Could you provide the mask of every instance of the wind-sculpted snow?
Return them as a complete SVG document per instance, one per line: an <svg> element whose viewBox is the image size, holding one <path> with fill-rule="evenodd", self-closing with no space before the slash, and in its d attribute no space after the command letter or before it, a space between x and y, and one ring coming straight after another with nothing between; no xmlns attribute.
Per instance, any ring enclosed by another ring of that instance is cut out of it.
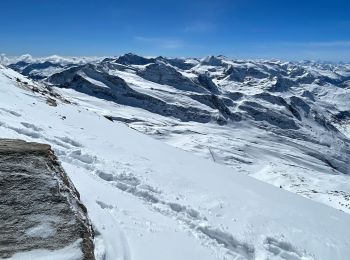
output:
<svg viewBox="0 0 350 260"><path fill-rule="evenodd" d="M286 62L274 60L231 60L223 56L210 56L200 59L153 57L143 57L129 53L121 56L106 58L100 62L78 65L60 64L68 66L53 74L48 74L46 70L35 69L35 75L27 74L33 78L43 77L42 83L61 88L56 91L70 97L74 102L90 108L106 118L124 123L136 130L219 163L230 166L239 171L275 185L340 209L350 212L346 199L350 192L350 185L348 180L350 155L349 141L350 131L350 120L348 114L350 110L350 91L349 86L350 64L332 64L312 62ZM19 63L10 65L21 73L25 69L43 65L29 59L22 59Z"/></svg>

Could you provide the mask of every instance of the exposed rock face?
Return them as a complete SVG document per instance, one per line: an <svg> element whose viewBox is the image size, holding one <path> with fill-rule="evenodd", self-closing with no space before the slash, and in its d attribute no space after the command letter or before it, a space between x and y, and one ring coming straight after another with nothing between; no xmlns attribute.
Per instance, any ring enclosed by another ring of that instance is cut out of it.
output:
<svg viewBox="0 0 350 260"><path fill-rule="evenodd" d="M49 82L58 86L72 88L80 92L116 102L125 105L143 108L151 112L160 114L164 116L172 116L181 120L182 121L193 121L206 123L213 119L209 112L192 106L190 110L188 107L170 104L156 97L139 92L130 87L122 78L114 75L110 75L100 66L88 64L86 65L74 67L62 72L55 74L48 78ZM101 84L96 85L96 82L101 82ZM187 81L194 85L191 81ZM164 80L167 77L163 77Z"/></svg>
<svg viewBox="0 0 350 260"><path fill-rule="evenodd" d="M32 64L22 61L18 62L18 63L10 65L8 66L11 68L21 72L23 75L31 77L32 79L39 80L46 78L49 75L54 72L57 72L66 67L60 64L56 64L48 61L38 63L34 63Z"/></svg>
<svg viewBox="0 0 350 260"><path fill-rule="evenodd" d="M194 67L196 65L190 62L187 62L186 59L176 58L168 58L158 57L157 60L160 60L167 63L171 64L173 66L183 70L188 70Z"/></svg>
<svg viewBox="0 0 350 260"><path fill-rule="evenodd" d="M212 56L209 56L205 57L205 58L201 60L201 64L203 65L216 66L221 66L222 64L222 60L218 57Z"/></svg>
<svg viewBox="0 0 350 260"><path fill-rule="evenodd" d="M145 58L131 53L127 53L127 54L120 56L114 61L117 63L118 63L126 65L134 64L135 65L144 65L155 62L155 59L151 58Z"/></svg>
<svg viewBox="0 0 350 260"><path fill-rule="evenodd" d="M49 145L36 143L29 143L19 140L0 139L0 228L1 232L0 241L0 258L8 258L17 253L39 249L58 250L77 242L80 244L82 259L87 260L94 259L93 231L84 206L79 199L79 194L58 162Z"/></svg>
<svg viewBox="0 0 350 260"><path fill-rule="evenodd" d="M244 67L246 66L240 67L236 67L230 66L225 72L226 75L229 75L229 78L232 80L242 82L248 77L261 79L263 78L267 78L268 76L268 74L260 69L249 67Z"/></svg>
<svg viewBox="0 0 350 260"><path fill-rule="evenodd" d="M197 92L202 93L207 91L202 87L197 85L189 79L183 75L174 68L166 64L160 62L158 63L154 63L147 65L144 69L137 72L137 74L143 78L156 83L161 84L165 84L173 87L180 90Z"/></svg>

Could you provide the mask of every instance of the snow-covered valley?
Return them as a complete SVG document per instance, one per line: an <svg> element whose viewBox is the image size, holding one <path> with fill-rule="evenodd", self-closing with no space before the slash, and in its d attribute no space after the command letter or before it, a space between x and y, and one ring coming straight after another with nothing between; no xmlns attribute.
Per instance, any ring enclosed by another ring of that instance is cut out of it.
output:
<svg viewBox="0 0 350 260"><path fill-rule="evenodd" d="M0 68L0 125L2 137L39 141L50 144L81 195L97 233L95 241L96 257L102 259L345 259L350 252L350 219L349 144L350 66L345 64L333 65L310 63L286 63L278 61L232 61L222 57L208 57L204 59L182 59L146 58L128 54L115 58L89 60L81 63L39 60L8 62L8 66L21 72L24 76L6 67Z"/></svg>

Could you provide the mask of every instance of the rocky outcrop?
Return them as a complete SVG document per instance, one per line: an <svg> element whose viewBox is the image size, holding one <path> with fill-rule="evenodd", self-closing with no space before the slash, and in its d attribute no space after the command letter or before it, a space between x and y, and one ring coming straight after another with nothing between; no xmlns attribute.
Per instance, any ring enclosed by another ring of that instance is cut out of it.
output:
<svg viewBox="0 0 350 260"><path fill-rule="evenodd" d="M87 64L87 65L71 68L63 72L55 74L48 78L47 81L56 86L63 88L68 87L83 93L115 102L120 104L142 108L151 112L166 116L172 116L182 121L194 121L204 123L206 123L214 119L212 115L207 111L194 107L187 107L175 104L170 104L156 97L139 92L129 87L123 79L114 75L110 75L100 67L95 65ZM102 84L94 84L94 82L99 82Z"/></svg>
<svg viewBox="0 0 350 260"><path fill-rule="evenodd" d="M160 84L165 84L173 87L180 90L186 91L199 92L199 93L208 92L202 87L197 85L188 78L184 76L174 68L166 64L159 62L161 63L154 63L147 65L144 69L137 72L139 76L150 81Z"/></svg>
<svg viewBox="0 0 350 260"><path fill-rule="evenodd" d="M0 228L1 232L0 241L0 258L8 258L17 253L21 253L39 249L54 251L66 248L73 244L77 244L82 260L94 260L93 230L87 215L87 210L80 201L79 194L58 162L49 145L36 143L30 143L19 140L0 139Z"/></svg>
<svg viewBox="0 0 350 260"><path fill-rule="evenodd" d="M249 101L245 101L239 106L240 110L244 111L247 116L251 117L255 121L262 121L266 122L275 127L277 127L280 129L291 130L295 130L299 129L299 127L293 119L294 118L289 117L282 113L278 113L263 106L255 102Z"/></svg>
<svg viewBox="0 0 350 260"><path fill-rule="evenodd" d="M261 79L263 78L267 78L268 76L268 74L267 74L260 69L259 69L255 67L242 66L236 67L231 66L225 71L225 75L228 75L230 79L230 80L235 81L242 82L248 77Z"/></svg>
<svg viewBox="0 0 350 260"><path fill-rule="evenodd" d="M189 63L186 59L178 58L166 58L159 56L161 57L157 57L157 60L160 61L167 63L182 70L188 70L192 68L196 65L196 63L190 62Z"/></svg>
<svg viewBox="0 0 350 260"><path fill-rule="evenodd" d="M65 67L65 66L47 61L40 63L34 63L32 64L22 61L17 62L17 63L9 65L9 67L20 72L23 75L28 76L33 79L38 80L44 79L52 73L56 71L59 71ZM68 65L67 68L71 66L73 65Z"/></svg>
<svg viewBox="0 0 350 260"><path fill-rule="evenodd" d="M128 53L118 57L115 61L117 63L125 65L144 65L155 62L155 59L151 58L146 58L136 55L132 53Z"/></svg>
<svg viewBox="0 0 350 260"><path fill-rule="evenodd" d="M206 57L201 60L201 64L203 65L212 66L221 66L222 64L222 59L221 61L220 57L212 56L208 56Z"/></svg>

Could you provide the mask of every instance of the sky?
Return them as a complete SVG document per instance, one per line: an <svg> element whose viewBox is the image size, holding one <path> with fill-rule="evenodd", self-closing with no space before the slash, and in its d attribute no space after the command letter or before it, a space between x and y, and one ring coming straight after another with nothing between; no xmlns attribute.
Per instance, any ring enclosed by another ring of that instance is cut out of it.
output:
<svg viewBox="0 0 350 260"><path fill-rule="evenodd" d="M305 59L350 62L350 0L203 0L95 0L0 0L0 52L10 56L29 53L34 56L62 55L67 56L114 56L129 52L147 56L190 57L202 57L208 55L223 55L233 58L261 59L270 58L289 60L300 60Z"/></svg>

